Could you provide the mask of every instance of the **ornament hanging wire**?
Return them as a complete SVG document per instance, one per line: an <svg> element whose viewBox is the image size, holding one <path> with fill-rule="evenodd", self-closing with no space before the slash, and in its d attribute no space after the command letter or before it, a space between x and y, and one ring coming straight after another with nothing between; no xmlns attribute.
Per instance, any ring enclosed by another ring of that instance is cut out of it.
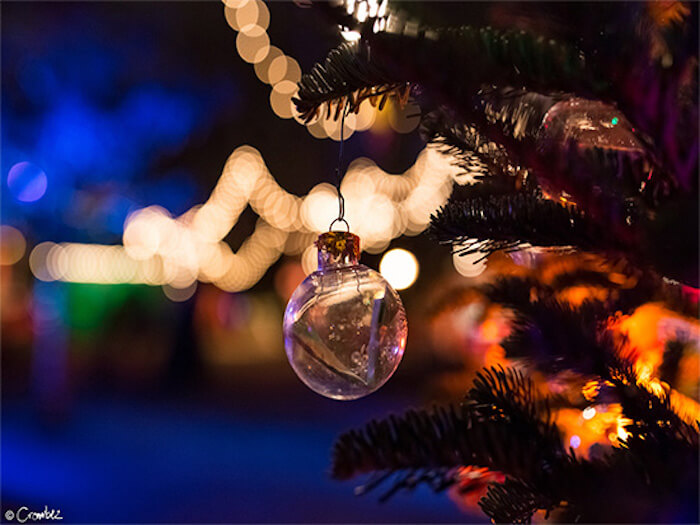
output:
<svg viewBox="0 0 700 525"><path fill-rule="evenodd" d="M343 156L344 136L344 124L346 115L349 110L349 106L346 100L343 107L340 128L340 135L338 161L336 169L336 188L338 199L338 217L333 220L330 225L328 230L333 231L333 225L337 222L345 224L348 232L351 230L348 222L344 217L345 211L345 201L340 188L341 184L341 173Z"/></svg>

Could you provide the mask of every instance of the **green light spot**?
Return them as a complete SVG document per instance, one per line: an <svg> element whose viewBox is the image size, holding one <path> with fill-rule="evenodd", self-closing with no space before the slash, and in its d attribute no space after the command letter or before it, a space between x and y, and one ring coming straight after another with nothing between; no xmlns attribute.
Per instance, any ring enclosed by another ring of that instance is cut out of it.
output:
<svg viewBox="0 0 700 525"><path fill-rule="evenodd" d="M614 117L611 122L613 126L614 125L617 125L619 121L619 118L618 117Z"/></svg>

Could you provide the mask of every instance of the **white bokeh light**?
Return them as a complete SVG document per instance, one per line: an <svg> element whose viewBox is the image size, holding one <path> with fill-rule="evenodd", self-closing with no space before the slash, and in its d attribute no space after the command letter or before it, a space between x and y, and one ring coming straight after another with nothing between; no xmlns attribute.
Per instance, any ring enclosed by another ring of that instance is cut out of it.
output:
<svg viewBox="0 0 700 525"><path fill-rule="evenodd" d="M397 290L401 290L409 288L415 281L419 272L419 265L417 259L411 252L404 249L397 248L386 252L381 261L379 268L380 272L393 288Z"/></svg>
<svg viewBox="0 0 700 525"><path fill-rule="evenodd" d="M476 253L461 255L457 253L453 253L453 265L457 272L462 276L471 278L479 276L486 268L486 259L484 258L484 254L478 252Z"/></svg>

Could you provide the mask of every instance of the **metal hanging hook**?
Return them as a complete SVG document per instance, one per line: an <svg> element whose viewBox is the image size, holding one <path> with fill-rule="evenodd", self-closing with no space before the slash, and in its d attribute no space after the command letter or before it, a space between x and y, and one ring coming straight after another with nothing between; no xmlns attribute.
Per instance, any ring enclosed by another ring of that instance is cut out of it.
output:
<svg viewBox="0 0 700 525"><path fill-rule="evenodd" d="M345 101L342 113L340 129L340 139L339 146L338 163L336 169L336 188L338 199L338 217L332 221L329 227L329 231L332 231L333 225L337 222L345 224L348 232L351 230L348 222L344 217L345 213L345 200L340 189L341 179L341 174L344 140L344 124L346 115L349 109L347 101Z"/></svg>

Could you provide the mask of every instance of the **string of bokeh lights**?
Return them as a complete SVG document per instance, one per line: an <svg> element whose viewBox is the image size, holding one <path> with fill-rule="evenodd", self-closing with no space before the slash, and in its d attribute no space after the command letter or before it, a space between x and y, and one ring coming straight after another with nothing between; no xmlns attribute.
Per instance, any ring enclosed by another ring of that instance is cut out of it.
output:
<svg viewBox="0 0 700 525"><path fill-rule="evenodd" d="M301 68L295 59L285 54L282 50L271 44L267 31L270 21L269 9L262 0L223 0L225 17L229 26L237 32L236 49L243 60L254 65L255 74L262 82L271 86L270 105L276 116L285 119L293 119L305 127L312 136L319 139L331 138L336 141L340 140L340 119L334 119L325 113L307 123L300 118L292 101L298 91L298 83L301 78ZM420 110L415 103L410 102L403 107L395 104L388 105L380 112L369 99L361 104L358 112L349 114L345 119L343 136L347 139L355 132L366 131L374 125L381 127L389 126L398 133L410 133L418 127ZM374 1L357 5L366 5L366 16L381 16L382 10L386 10L387 0L380 4ZM341 30L341 35L347 40L356 40L360 36L358 32ZM377 19L377 30L383 29L384 19Z"/></svg>
<svg viewBox="0 0 700 525"><path fill-rule="evenodd" d="M267 168L260 153L252 146L241 146L231 154L211 195L205 204L194 206L179 217L173 217L163 207L151 206L134 211L126 218L122 245L109 245L43 242L34 248L29 257L30 269L39 280L111 284L122 283L160 285L183 291L178 297L193 293L197 282L210 282L225 291L243 291L255 285L281 255L300 255L305 274L315 270L316 252L313 241L318 233L324 231L337 212L337 199L334 187L327 183L317 184L304 198L293 195L280 186ZM341 185L346 201L346 217L363 240L363 249L371 253L382 253L393 239L402 235L416 235L427 227L431 213L445 201L451 191L456 169L449 159L433 148L426 148L419 155L414 165L400 176L387 173L369 159L359 158L351 163ZM248 205L259 216L254 232L235 253L224 240ZM399 273L402 265L392 265Z"/></svg>
<svg viewBox="0 0 700 525"><path fill-rule="evenodd" d="M125 221L122 245L110 245L44 242L34 247L29 258L30 270L39 280L107 284L129 283L162 286L167 297L176 301L186 300L194 294L198 282L209 282L226 291L237 292L252 288L282 255L300 256L303 269L306 275L316 269L316 249L313 242L335 216L337 204L336 190L328 183L317 184L306 196L298 197L281 188L267 168L260 153L252 146L241 146L231 154L207 203L193 207L179 217L174 217L162 207L151 206L132 212ZM392 240L402 235L416 235L427 227L431 213L446 201L458 170L449 159L433 148L425 148L418 156L414 165L401 175L388 174L367 158L359 158L351 163L341 185L346 201L346 216L363 242L363 249L371 253L382 253ZM267 31L270 20L269 10L262 0L224 0L224 13L227 23L237 32L236 47L242 59L253 64L258 79L272 86L269 105L279 118L294 118L316 138L340 140L340 121L322 117L306 124L297 116L292 101L302 74L298 62L271 44ZM389 126L399 133L413 132L419 120L415 106L408 104L403 110L396 104L388 104L382 113L366 100L357 113L345 118L344 137L378 126L383 131ZM419 268L414 256L405 250L393 250L386 254L380 266L383 274L398 289L408 288L415 281ZM235 253L224 240L248 205L259 217L254 231ZM472 278L483 271L485 263L474 265L471 257L455 257L453 263L459 273ZM380 10L378 2L369 2L368 10ZM342 31L346 39L356 38L352 32Z"/></svg>

